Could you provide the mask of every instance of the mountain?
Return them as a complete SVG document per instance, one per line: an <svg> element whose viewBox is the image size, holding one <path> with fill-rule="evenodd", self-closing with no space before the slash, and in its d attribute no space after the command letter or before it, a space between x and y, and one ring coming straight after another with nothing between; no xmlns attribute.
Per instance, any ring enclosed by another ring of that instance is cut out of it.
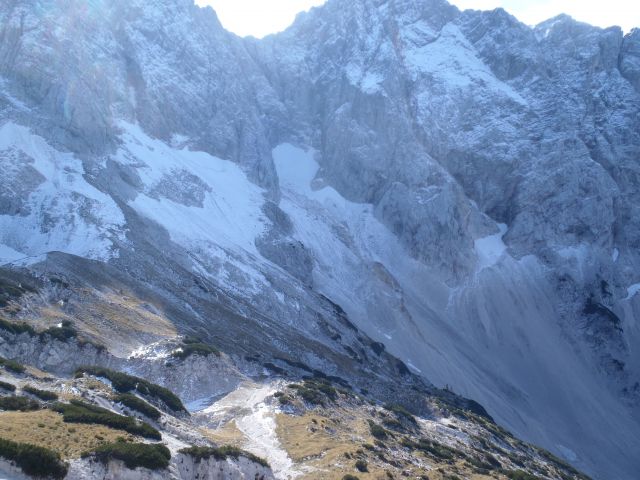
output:
<svg viewBox="0 0 640 480"><path fill-rule="evenodd" d="M422 395L435 395L441 387L481 404L496 422L526 441L539 444L596 478L632 479L640 467L635 451L640 444L640 295L640 185L640 30L600 29L560 15L531 29L502 10L461 12L443 0L333 0L298 17L288 31L259 40L239 38L224 30L212 9L195 7L191 0L123 1L10 0L0 5L0 261L19 275L64 279L72 300L82 291L142 291L181 334L198 336L231 356L290 370L294 364L338 378L380 402L393 401L426 413ZM108 351L121 359L157 338L158 331L146 336L104 339ZM17 320L42 321L17 300L5 311ZM80 322L90 336L96 320Z"/></svg>

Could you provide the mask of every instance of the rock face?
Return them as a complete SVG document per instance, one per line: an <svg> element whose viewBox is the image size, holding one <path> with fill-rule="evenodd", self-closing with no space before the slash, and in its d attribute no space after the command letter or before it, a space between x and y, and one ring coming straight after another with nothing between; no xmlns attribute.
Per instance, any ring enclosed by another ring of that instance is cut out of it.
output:
<svg viewBox="0 0 640 480"><path fill-rule="evenodd" d="M235 461L230 460L222 461L218 461L212 458L196 461L193 457L186 455L181 455L176 461L178 471L180 478L185 479L218 480L273 480L274 477L269 468L263 467L242 457Z"/></svg>
<svg viewBox="0 0 640 480"><path fill-rule="evenodd" d="M183 480L273 480L273 475L270 470L241 457L237 460L217 461L213 459L197 462L191 457L181 454L175 461L175 472L167 470L154 471L143 468L129 469L120 461L111 461L106 464L100 462L85 460L79 460L72 462L66 480L84 480L89 478L99 480L164 480L168 479Z"/></svg>
<svg viewBox="0 0 640 480"><path fill-rule="evenodd" d="M225 31L211 9L199 9L189 0L87 2L15 0L0 5L0 166L0 257L4 263L29 257L34 271L58 270L71 277L123 278L157 292L183 331L204 333L239 355L289 358L371 389L409 371L481 402L495 419L527 440L539 443L599 478L632 478L640 467L633 447L640 445L639 258L640 234L640 31L602 30L559 15L531 29L501 10L461 12L443 0L334 0L299 17L289 30L262 40L241 39ZM54 250L105 263L109 266L60 255L40 256ZM400 368L386 352L403 360Z"/></svg>
<svg viewBox="0 0 640 480"><path fill-rule="evenodd" d="M71 463L69 472L65 478L67 480L83 480L89 478L104 480L160 480L172 478L167 470L162 470L154 471L144 468L128 469L122 461L111 461L105 464L101 462L86 460L79 460ZM185 479L190 477L184 477Z"/></svg>

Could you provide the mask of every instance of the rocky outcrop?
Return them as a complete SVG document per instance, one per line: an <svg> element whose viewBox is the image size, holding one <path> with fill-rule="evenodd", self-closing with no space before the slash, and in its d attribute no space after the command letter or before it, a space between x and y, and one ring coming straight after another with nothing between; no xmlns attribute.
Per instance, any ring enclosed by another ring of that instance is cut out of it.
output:
<svg viewBox="0 0 640 480"><path fill-rule="evenodd" d="M35 366L43 370L63 375L71 375L79 366L94 365L99 365L117 369L123 362L109 354L105 349L90 343L82 342L75 339L64 341L25 334L13 335L0 329L0 350L3 356L12 358L19 362Z"/></svg>
<svg viewBox="0 0 640 480"><path fill-rule="evenodd" d="M222 480L274 480L273 474L269 468L258 464L244 457L240 457L236 460L231 459L221 460L217 460L212 457L200 460L196 459L189 455L180 454L175 460L178 473L181 479Z"/></svg>
<svg viewBox="0 0 640 480"><path fill-rule="evenodd" d="M155 471L140 467L135 469L130 469L125 466L124 462L117 460L113 460L105 463L88 459L86 460L77 460L71 463L69 472L64 480L85 480L89 479L104 480L164 480L172 478L177 478L170 474L169 470L159 470Z"/></svg>

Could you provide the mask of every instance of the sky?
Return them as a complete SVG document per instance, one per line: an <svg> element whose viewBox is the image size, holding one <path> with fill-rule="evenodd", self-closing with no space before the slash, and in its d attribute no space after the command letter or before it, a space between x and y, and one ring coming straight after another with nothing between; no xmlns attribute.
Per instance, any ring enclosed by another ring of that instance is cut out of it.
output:
<svg viewBox="0 0 640 480"><path fill-rule="evenodd" d="M449 0L462 9L469 8L487 10L502 7L525 23L532 25L562 13L566 13L578 20L604 27L619 24L626 33L634 27L640 27L640 0ZM241 36L252 35L259 38L283 30L293 22L297 13L322 4L326 0L195 0L200 6L209 5L215 9L225 28Z"/></svg>

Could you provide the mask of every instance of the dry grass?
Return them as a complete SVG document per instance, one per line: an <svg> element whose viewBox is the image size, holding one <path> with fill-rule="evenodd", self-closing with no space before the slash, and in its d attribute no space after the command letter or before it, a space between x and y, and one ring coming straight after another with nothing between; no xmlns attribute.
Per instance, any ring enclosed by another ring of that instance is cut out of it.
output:
<svg viewBox="0 0 640 480"><path fill-rule="evenodd" d="M242 448L244 441L244 434L236 427L235 421L231 420L221 427L215 430L204 428L200 429L201 434L212 441L220 445L231 445L240 448Z"/></svg>
<svg viewBox="0 0 640 480"><path fill-rule="evenodd" d="M127 353L141 343L175 337L177 333L175 326L159 311L155 314L144 301L132 295L100 292L88 289L78 289L64 307L56 303L49 303L32 306L28 312L22 312L21 319L40 331L66 321L70 321L82 336L98 344L106 345L115 354Z"/></svg>
<svg viewBox="0 0 640 480"><path fill-rule="evenodd" d="M303 415L296 416L281 413L276 416L277 434L282 445L294 462L307 472L299 478L306 480L322 480L339 479L347 473L355 475L361 480L388 480L392 478L427 478L431 480L447 480L454 475L462 479L481 480L506 478L500 475L487 476L474 473L464 461L459 460L451 464L437 461L418 452L409 453L398 445L398 439L388 438L385 442L386 448L377 448L375 452L368 449L363 445L371 446L376 443L369 430L367 420L372 418L367 412L339 407L330 411L326 410L309 411ZM357 459L366 460L368 472L360 472L354 467Z"/></svg>
<svg viewBox="0 0 640 480"><path fill-rule="evenodd" d="M33 412L0 412L0 438L42 446L57 451L65 458L79 458L82 452L92 449L102 444L115 441L119 436L132 440L136 438L126 432L99 425L64 423L62 415L47 409Z"/></svg>
<svg viewBox="0 0 640 480"><path fill-rule="evenodd" d="M354 474L362 480L371 479L388 479L387 469L399 478L400 470L383 463L370 452L361 446L366 443L373 443L373 438L370 436L366 420L343 412L337 412L340 418L331 418L312 411L300 416L278 414L276 418L278 436L282 445L296 464L303 465L308 472L301 477L306 480L337 479L348 473ZM369 472L358 472L354 466L357 459L366 460ZM407 464L405 470L412 473L413 478L420 474L426 474L426 470L414 470Z"/></svg>

